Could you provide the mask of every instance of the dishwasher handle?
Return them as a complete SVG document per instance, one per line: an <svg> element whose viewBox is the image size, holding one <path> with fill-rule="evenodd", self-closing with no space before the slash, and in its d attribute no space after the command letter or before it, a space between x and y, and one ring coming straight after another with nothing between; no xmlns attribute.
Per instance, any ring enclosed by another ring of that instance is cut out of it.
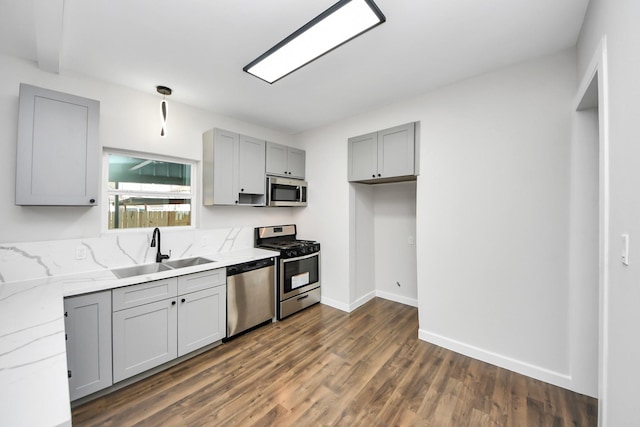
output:
<svg viewBox="0 0 640 427"><path fill-rule="evenodd" d="M275 262L273 257L268 259L263 259L255 261L248 262L227 267L227 276L231 276L263 268L273 266Z"/></svg>

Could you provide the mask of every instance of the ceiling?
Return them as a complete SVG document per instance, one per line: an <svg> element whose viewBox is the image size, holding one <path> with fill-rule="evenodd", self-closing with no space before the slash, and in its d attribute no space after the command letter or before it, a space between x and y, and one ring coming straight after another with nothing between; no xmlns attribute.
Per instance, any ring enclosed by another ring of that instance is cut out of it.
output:
<svg viewBox="0 0 640 427"><path fill-rule="evenodd" d="M329 0L0 0L0 52L38 62L41 68L61 73L80 74L154 94L156 85L170 86L174 92L169 99L288 133L297 133L403 99L506 65L557 52L575 45L589 0L374 0L386 17L386 22L277 82L270 85L242 71L245 65L337 1Z"/></svg>

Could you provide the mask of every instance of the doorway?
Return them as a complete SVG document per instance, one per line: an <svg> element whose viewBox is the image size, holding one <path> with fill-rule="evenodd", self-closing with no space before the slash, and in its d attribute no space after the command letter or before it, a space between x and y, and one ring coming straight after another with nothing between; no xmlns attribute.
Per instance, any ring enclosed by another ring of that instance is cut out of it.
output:
<svg viewBox="0 0 640 427"><path fill-rule="evenodd" d="M570 238L570 329L571 349L570 358L572 389L576 391L598 398L598 414L600 426L606 417L606 384L608 312L609 182L608 105L606 47L606 38L603 38L589 66L580 86L576 100L574 116L571 165Z"/></svg>

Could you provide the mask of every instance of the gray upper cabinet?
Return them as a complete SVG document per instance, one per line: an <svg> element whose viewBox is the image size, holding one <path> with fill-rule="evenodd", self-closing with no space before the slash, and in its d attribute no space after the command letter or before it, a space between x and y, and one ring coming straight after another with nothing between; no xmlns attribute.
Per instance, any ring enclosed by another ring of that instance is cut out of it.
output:
<svg viewBox="0 0 640 427"><path fill-rule="evenodd" d="M348 154L349 162L348 179L352 182L362 182L369 183L414 180L418 173L417 160L417 146L415 142L416 122L407 124L360 136L349 138L348 143Z"/></svg>
<svg viewBox="0 0 640 427"><path fill-rule="evenodd" d="M72 401L96 392L112 385L111 296L111 290L64 299L67 358L70 397Z"/></svg>
<svg viewBox="0 0 640 427"><path fill-rule="evenodd" d="M203 205L246 205L257 206L264 205L265 185L265 141L220 129L211 129L203 134Z"/></svg>
<svg viewBox="0 0 640 427"><path fill-rule="evenodd" d="M264 194L265 190L265 141L248 136L240 135L239 140L239 188L239 192L243 194Z"/></svg>
<svg viewBox="0 0 640 427"><path fill-rule="evenodd" d="M349 139L348 145L349 151L348 155L349 159L349 181L358 181L376 178L377 172L378 157L377 140L377 133L373 133L363 135Z"/></svg>
<svg viewBox="0 0 640 427"><path fill-rule="evenodd" d="M99 143L98 139L99 105L98 101L28 85L20 84L20 93L16 177L16 205L38 205L97 206L99 179Z"/></svg>
<svg viewBox="0 0 640 427"><path fill-rule="evenodd" d="M295 148L271 142L266 142L266 173L272 175L303 179L305 178L305 151Z"/></svg>

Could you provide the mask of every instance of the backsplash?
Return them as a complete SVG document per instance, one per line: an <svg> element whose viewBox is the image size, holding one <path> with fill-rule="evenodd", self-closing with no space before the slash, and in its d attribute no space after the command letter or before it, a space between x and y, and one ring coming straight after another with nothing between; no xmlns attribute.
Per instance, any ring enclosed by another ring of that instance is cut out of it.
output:
<svg viewBox="0 0 640 427"><path fill-rule="evenodd" d="M4 283L105 269L155 262L156 248L150 248L151 232L127 232L106 234L98 238L0 244L0 283ZM254 247L254 228L248 227L208 230L179 230L163 229L161 239L162 253L167 254L171 251L171 259L178 259L187 257L212 255L217 253Z"/></svg>

